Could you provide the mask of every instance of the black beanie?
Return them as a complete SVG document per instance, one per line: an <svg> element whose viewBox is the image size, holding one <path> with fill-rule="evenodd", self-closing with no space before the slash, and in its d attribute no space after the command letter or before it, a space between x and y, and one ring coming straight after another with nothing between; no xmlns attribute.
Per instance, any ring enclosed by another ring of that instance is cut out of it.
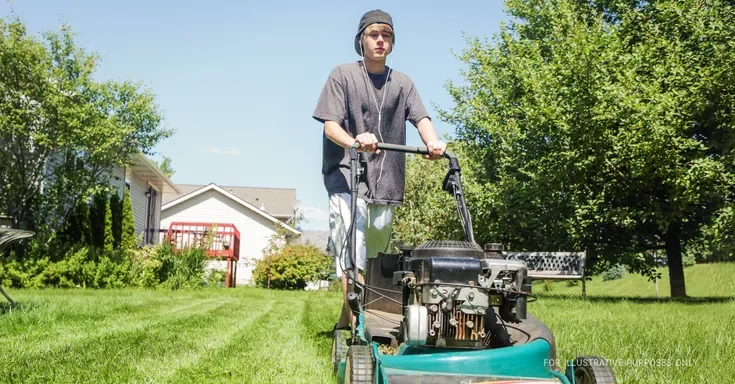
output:
<svg viewBox="0 0 735 384"><path fill-rule="evenodd" d="M355 39L354 43L355 49L358 55L362 55L360 42L360 38L365 29L370 25L375 23L388 24L391 28L395 30L391 16L387 13L381 10L371 10L363 15L358 26L358 30ZM394 31L393 36L393 40L392 45L396 44L395 43L395 31Z"/></svg>

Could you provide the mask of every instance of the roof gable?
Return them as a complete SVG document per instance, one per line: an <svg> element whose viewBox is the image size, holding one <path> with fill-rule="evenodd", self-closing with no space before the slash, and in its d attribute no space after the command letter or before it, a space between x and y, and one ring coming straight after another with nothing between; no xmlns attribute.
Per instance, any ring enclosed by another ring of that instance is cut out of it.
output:
<svg viewBox="0 0 735 384"><path fill-rule="evenodd" d="M222 189L258 208L264 207L267 212L271 215L278 218L289 218L293 217L293 203L296 199L296 189L274 188L246 187L226 186L218 186ZM180 193L164 193L162 204L166 204L175 201L201 189L207 187L207 185L177 184Z"/></svg>
<svg viewBox="0 0 735 384"><path fill-rule="evenodd" d="M262 216L274 223L278 224L292 233L299 235L301 232L289 225L281 221L277 218L265 211L255 206L214 184L210 184L206 186L174 200L162 205L161 210L164 211L181 203L189 200L206 192L211 190L216 191Z"/></svg>

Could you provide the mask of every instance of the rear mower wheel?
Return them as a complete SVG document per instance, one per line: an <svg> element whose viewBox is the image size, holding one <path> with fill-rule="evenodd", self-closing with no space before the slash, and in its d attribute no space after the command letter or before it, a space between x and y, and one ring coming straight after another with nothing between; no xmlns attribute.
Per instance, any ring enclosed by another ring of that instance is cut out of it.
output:
<svg viewBox="0 0 735 384"><path fill-rule="evenodd" d="M351 345L348 350L345 369L345 383L366 384L374 383L374 363L370 347L366 345Z"/></svg>
<svg viewBox="0 0 735 384"><path fill-rule="evenodd" d="M578 384L616 384L616 380L613 371L606 360L596 356L579 356L572 363L574 373L572 378L572 370L568 365L566 371L566 375L570 382Z"/></svg>
<svg viewBox="0 0 735 384"><path fill-rule="evenodd" d="M348 348L348 337L349 331L338 329L334 331L333 335L332 352L331 357L332 355L333 372L337 373L340 362L347 356Z"/></svg>

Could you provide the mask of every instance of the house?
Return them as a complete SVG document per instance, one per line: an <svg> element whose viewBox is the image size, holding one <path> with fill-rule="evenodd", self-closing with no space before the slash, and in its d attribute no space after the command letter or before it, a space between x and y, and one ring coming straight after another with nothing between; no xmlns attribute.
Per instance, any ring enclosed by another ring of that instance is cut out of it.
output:
<svg viewBox="0 0 735 384"><path fill-rule="evenodd" d="M234 224L240 234L239 260L236 267L236 286L252 284L252 271L256 260L261 259L272 235L276 233L276 227L281 228L294 237L300 236L301 232L290 224L293 215L293 204L296 199L296 191L292 189L240 187L230 186L220 186L213 183L206 185L195 185L179 184L175 187L180 191L176 193L164 193L161 211L161 228L164 232L174 223L220 223ZM224 269L224 262L210 261L207 269Z"/></svg>
<svg viewBox="0 0 735 384"><path fill-rule="evenodd" d="M330 232L325 230L304 230L301 235L297 238L293 239L292 244L301 244L303 245L310 244L314 246L328 255L334 255L332 247L333 246L330 235Z"/></svg>
<svg viewBox="0 0 735 384"><path fill-rule="evenodd" d="M178 188L160 169L152 160L142 153L131 155L132 165L124 167L115 167L110 176L110 183L117 191L122 200L124 189L129 189L134 220L136 236L142 240L143 244L156 244L159 240L162 201L164 194L176 194L181 192Z"/></svg>
<svg viewBox="0 0 735 384"><path fill-rule="evenodd" d="M180 193L179 189L159 168L152 160L142 153L130 154L130 165L113 167L112 171L102 176L103 182L107 180L113 188L117 190L118 196L122 199L126 187L130 192L131 202L135 225L136 236L142 239L144 244L154 244L158 239L157 233L160 227L160 215L162 203L162 197L164 193ZM40 190L43 194L44 187L52 178L53 168L63 160L63 154L54 152L47 161L48 180L41 181ZM0 211L0 225L6 227L17 226L16 218L7 217Z"/></svg>

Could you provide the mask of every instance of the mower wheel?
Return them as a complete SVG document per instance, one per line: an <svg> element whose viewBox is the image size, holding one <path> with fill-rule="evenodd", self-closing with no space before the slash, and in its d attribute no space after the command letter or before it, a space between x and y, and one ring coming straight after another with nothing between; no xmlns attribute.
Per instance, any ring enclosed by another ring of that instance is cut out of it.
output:
<svg viewBox="0 0 735 384"><path fill-rule="evenodd" d="M566 376L570 383L577 384L616 384L616 380L613 372L609 364L606 360L596 356L579 356L571 363L574 371L572 378L572 370L568 365L566 371Z"/></svg>
<svg viewBox="0 0 735 384"><path fill-rule="evenodd" d="M349 331L337 329L333 332L332 355L333 372L337 373L340 362L347 356L348 347Z"/></svg>
<svg viewBox="0 0 735 384"><path fill-rule="evenodd" d="M366 345L351 345L348 350L345 369L345 383L366 384L374 383L374 363L370 347Z"/></svg>

